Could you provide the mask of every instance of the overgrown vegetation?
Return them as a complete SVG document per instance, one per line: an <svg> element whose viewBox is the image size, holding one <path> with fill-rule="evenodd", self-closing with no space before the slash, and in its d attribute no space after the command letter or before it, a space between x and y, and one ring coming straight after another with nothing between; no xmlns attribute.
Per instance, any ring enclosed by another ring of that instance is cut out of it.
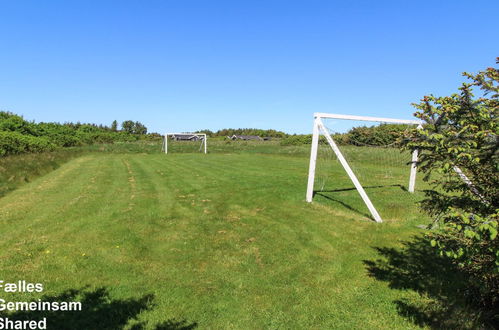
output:
<svg viewBox="0 0 499 330"><path fill-rule="evenodd" d="M9 112L0 112L0 156L37 152L52 151L58 148L65 147L70 147L103 143L128 142L136 141L146 137L147 128L139 122L134 122L130 121L124 122L124 131L116 131L117 123L113 123L111 128L103 125L75 123L36 123L32 121L27 121L22 117ZM157 138L154 134L150 138Z"/></svg>
<svg viewBox="0 0 499 330"><path fill-rule="evenodd" d="M430 235L432 244L445 256L452 258L459 267L469 275L467 286L468 290L463 293L470 299L481 305L484 313L498 321L499 299L499 248L498 231L499 209L499 176L498 165L499 153L498 149L499 143L498 133L499 127L499 72L497 68L489 68L475 75L464 73L474 82L461 85L460 92L447 97L425 96L420 104L414 104L418 110L415 115L426 122L422 130L413 130L409 133L405 142L405 148L420 150L420 170L425 173L425 180L431 181L435 188L427 192L423 207L435 220L434 229ZM475 98L472 92L474 85L481 89L481 97Z"/></svg>
<svg viewBox="0 0 499 330"><path fill-rule="evenodd" d="M397 146L400 138L409 127L408 125L398 124L380 124L382 125L368 126L362 126L354 127L345 133L336 133L333 137L337 143L346 145L371 146ZM281 146L298 145L311 144L312 138L312 134L303 134L299 135L295 134L293 135L289 135L280 140Z"/></svg>
<svg viewBox="0 0 499 330"><path fill-rule="evenodd" d="M403 136L404 132L408 130L410 126L402 124L383 124L375 126L364 126L354 127L344 134L337 134L336 137L339 143L355 145L372 146L396 146L401 136Z"/></svg>
<svg viewBox="0 0 499 330"><path fill-rule="evenodd" d="M280 140L280 144L281 146L302 145L311 144L312 138L312 134L293 134L295 135L290 135Z"/></svg>
<svg viewBox="0 0 499 330"><path fill-rule="evenodd" d="M130 120L129 120L122 122L122 128L123 132L130 133L128 134L144 135L148 132L146 126L139 122L138 121L134 122ZM112 127L114 127L114 123L113 121Z"/></svg>
<svg viewBox="0 0 499 330"><path fill-rule="evenodd" d="M34 153L30 153L19 155L13 155L4 157L0 157L0 197L24 184L32 181L38 177L48 173L59 167L64 163L83 154L83 150L74 148L68 148L52 152Z"/></svg>
<svg viewBox="0 0 499 330"><path fill-rule="evenodd" d="M29 135L25 135L18 132L4 132L0 131L0 156L33 152L52 151L56 148L56 145L49 140L48 138L44 137L40 137Z"/></svg>
<svg viewBox="0 0 499 330"><path fill-rule="evenodd" d="M228 128L226 129L222 129L215 132L208 129L197 131L197 133L204 133L208 135L206 136L213 137L229 137L233 135L250 135L254 136L267 137L282 138L288 136L288 134L284 132L270 129L244 128L232 129L234 128Z"/></svg>

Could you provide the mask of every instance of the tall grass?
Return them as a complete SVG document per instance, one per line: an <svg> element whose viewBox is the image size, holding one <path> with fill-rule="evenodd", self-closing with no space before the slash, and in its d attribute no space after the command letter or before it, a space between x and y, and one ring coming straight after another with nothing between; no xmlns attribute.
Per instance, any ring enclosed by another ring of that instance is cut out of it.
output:
<svg viewBox="0 0 499 330"><path fill-rule="evenodd" d="M53 152L37 153L33 153L0 157L0 197L26 183L31 181L40 176L48 173L56 169L64 163L83 154L83 150L73 148L71 149L62 149Z"/></svg>

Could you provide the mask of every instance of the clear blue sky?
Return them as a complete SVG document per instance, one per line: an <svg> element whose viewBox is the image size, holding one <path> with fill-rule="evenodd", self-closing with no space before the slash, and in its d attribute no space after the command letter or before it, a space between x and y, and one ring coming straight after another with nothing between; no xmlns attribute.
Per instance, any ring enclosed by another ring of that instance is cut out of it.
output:
<svg viewBox="0 0 499 330"><path fill-rule="evenodd" d="M206 128L214 130L229 127L273 128L292 133L311 132L312 113L317 111L402 118L411 118L414 109L409 105L429 93L442 95L454 92L463 80L462 71L477 71L493 65L495 57L499 55L499 1L212 1L44 1L0 0L0 109L17 113L36 121L77 121L110 124L113 119L142 121L151 131L188 131Z"/></svg>

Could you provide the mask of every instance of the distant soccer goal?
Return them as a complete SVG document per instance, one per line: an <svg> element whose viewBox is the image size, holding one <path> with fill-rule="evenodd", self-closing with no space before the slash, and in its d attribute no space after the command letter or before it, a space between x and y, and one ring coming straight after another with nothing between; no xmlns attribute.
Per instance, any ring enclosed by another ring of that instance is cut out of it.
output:
<svg viewBox="0 0 499 330"><path fill-rule="evenodd" d="M333 162L337 160L352 182L376 222L382 222L382 219L365 190L367 186L374 188L380 187L388 181L386 185L401 187L405 186L403 180L405 172L408 177L408 184L406 190L412 193L415 188L418 154L417 150L407 154L401 153L399 148L395 144L395 137L402 133L404 129L420 127L422 121L335 114L321 113L314 113L314 121L306 198L306 202L312 202L315 193L329 188L335 182L333 177L332 183L328 183L327 177L331 175L342 175L338 171L338 167L333 168ZM361 174L361 181L358 180Z"/></svg>
<svg viewBox="0 0 499 330"><path fill-rule="evenodd" d="M164 135L162 149L166 155L170 152L201 152L205 154L207 153L207 135L203 133L167 133Z"/></svg>

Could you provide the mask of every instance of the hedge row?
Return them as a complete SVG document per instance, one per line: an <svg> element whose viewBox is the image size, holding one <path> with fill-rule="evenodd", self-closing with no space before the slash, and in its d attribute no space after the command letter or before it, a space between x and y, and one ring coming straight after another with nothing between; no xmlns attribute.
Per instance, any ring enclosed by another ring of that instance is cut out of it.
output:
<svg viewBox="0 0 499 330"><path fill-rule="evenodd" d="M333 135L335 141L340 144L360 145L385 146L395 144L402 137L404 133L410 127L406 125L396 124L382 124L382 125L367 127L365 126L355 127L344 133L337 133ZM291 135L282 139L280 143L283 146L298 145L311 144L312 138L311 133L306 135Z"/></svg>
<svg viewBox="0 0 499 330"><path fill-rule="evenodd" d="M131 134L124 131L117 131L102 125L74 123L36 123L32 121L27 121L23 117L7 112L0 112L0 156L33 152L40 152L53 150L58 147L69 147L96 144L137 141L141 138L146 138L146 135ZM158 139L155 135L153 138Z"/></svg>
<svg viewBox="0 0 499 330"><path fill-rule="evenodd" d="M50 151L54 150L58 147L48 139L44 137L37 137L29 135L25 135L17 132L0 132L0 156L14 154L18 154L30 152L37 152Z"/></svg>
<svg viewBox="0 0 499 330"><path fill-rule="evenodd" d="M309 135L291 135L282 139L281 138L280 145L283 146L291 146L298 145L311 144L312 138L312 134L307 134Z"/></svg>

